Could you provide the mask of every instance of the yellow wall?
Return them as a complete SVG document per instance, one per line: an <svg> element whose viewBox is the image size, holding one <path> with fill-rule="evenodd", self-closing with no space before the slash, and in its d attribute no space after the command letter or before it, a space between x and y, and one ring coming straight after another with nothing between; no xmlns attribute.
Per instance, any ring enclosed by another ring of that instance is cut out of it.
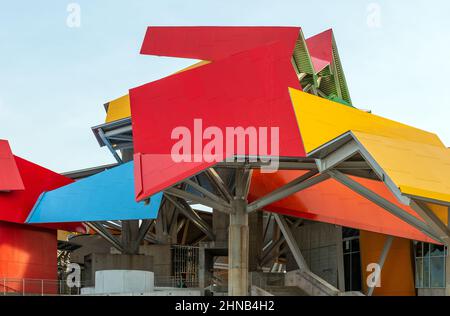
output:
<svg viewBox="0 0 450 316"><path fill-rule="evenodd" d="M374 289L373 296L415 296L414 274L413 265L413 255L411 245L411 241L406 239L395 237L381 272L381 287ZM387 236L381 234L364 231L360 231L360 238L362 279L364 293L367 293L367 284L366 280L369 273L366 270L367 265L371 263L378 263Z"/></svg>

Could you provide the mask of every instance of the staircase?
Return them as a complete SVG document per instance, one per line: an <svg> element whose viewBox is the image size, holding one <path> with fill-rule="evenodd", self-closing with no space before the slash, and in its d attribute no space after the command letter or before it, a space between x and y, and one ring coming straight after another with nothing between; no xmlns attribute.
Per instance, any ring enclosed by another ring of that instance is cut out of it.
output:
<svg viewBox="0 0 450 316"><path fill-rule="evenodd" d="M266 288L266 291L273 295L274 296L309 296L307 293L298 287L294 286L274 286Z"/></svg>

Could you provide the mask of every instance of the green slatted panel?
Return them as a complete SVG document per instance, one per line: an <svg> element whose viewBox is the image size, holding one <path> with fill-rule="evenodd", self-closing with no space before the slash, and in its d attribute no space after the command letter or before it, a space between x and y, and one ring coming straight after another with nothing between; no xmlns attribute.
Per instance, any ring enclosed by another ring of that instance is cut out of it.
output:
<svg viewBox="0 0 450 316"><path fill-rule="evenodd" d="M318 73L319 78L320 77L324 77L331 76L332 74L330 66L327 66L322 70Z"/></svg>
<svg viewBox="0 0 450 316"><path fill-rule="evenodd" d="M325 77L322 77L320 85L320 87L319 87L322 92L328 96L333 95L338 95L337 87L336 86L334 76L329 76Z"/></svg>
<svg viewBox="0 0 450 316"><path fill-rule="evenodd" d="M313 66L306 44L302 31L300 31L300 33L296 43L293 55L295 63L296 63L298 69L301 73L314 74L314 70Z"/></svg>
<svg viewBox="0 0 450 316"><path fill-rule="evenodd" d="M336 44L333 35L333 44L332 42L333 50L333 55L335 70L337 78L337 81L339 85L339 91L340 89L342 99L346 101L347 103L352 104L349 91L348 88L345 78L338 52Z"/></svg>

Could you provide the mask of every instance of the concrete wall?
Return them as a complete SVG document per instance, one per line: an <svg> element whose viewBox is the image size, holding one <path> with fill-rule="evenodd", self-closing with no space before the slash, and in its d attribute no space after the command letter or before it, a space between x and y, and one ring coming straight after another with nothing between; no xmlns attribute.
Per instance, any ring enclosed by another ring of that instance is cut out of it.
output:
<svg viewBox="0 0 450 316"><path fill-rule="evenodd" d="M139 251L140 254L153 257L153 271L155 275L156 284L158 285L158 281L163 278L168 277L172 275L172 260L171 245L158 245L146 245L140 246Z"/></svg>
<svg viewBox="0 0 450 316"><path fill-rule="evenodd" d="M338 287L337 280L337 265L336 242L336 228L334 225L323 223L308 222L303 225L293 230L292 232L311 271L318 276L334 286ZM290 252L288 253L287 271L297 270L298 267Z"/></svg>
<svg viewBox="0 0 450 316"><path fill-rule="evenodd" d="M83 246L73 251L70 258L72 263L84 264L84 257L92 253L96 253L109 254L111 253L111 244L105 240L105 239L98 235L82 235L80 236L76 236L70 239L70 242L81 246Z"/></svg>

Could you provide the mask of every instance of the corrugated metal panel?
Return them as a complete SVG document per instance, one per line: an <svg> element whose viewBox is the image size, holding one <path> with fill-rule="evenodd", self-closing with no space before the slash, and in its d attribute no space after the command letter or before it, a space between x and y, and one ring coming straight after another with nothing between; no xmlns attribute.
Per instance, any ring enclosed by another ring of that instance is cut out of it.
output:
<svg viewBox="0 0 450 316"><path fill-rule="evenodd" d="M314 74L314 70L312 62L306 44L305 40L301 31L300 30L299 36L295 44L295 47L293 56L300 73Z"/></svg>
<svg viewBox="0 0 450 316"><path fill-rule="evenodd" d="M344 73L342 68L342 64L340 59L335 41L334 36L333 37L333 55L335 70L335 74L337 77L341 94L341 98L345 100L347 102L351 104L352 104L349 91L347 85Z"/></svg>

